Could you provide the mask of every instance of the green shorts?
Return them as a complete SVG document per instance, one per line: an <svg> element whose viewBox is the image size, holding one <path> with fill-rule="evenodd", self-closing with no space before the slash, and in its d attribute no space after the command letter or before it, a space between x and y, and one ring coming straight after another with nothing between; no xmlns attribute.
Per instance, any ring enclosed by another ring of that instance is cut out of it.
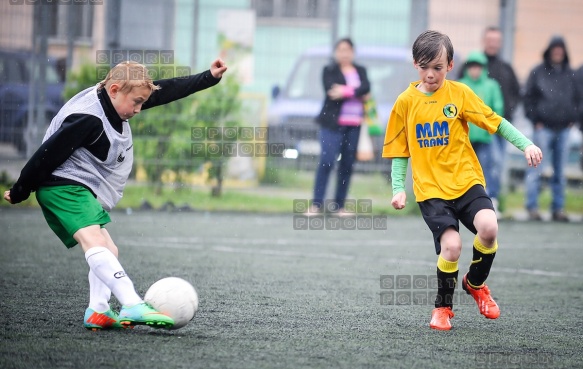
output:
<svg viewBox="0 0 583 369"><path fill-rule="evenodd" d="M109 215L89 190L82 186L78 185L65 185L61 186L48 186L39 188L36 192L36 198L42 209L45 218L49 226L65 245L68 249L74 247L77 243L73 236L79 229L93 225L98 225L103 226L111 221Z"/></svg>

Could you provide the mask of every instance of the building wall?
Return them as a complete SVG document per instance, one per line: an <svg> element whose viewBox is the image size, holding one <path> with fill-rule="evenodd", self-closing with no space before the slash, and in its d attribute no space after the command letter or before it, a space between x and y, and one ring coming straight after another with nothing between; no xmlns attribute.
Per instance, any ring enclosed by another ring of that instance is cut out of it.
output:
<svg viewBox="0 0 583 369"><path fill-rule="evenodd" d="M0 47L6 49L21 49L30 50L32 43L33 15L33 6L24 4L18 4L14 5L8 1L0 1Z"/></svg>
<svg viewBox="0 0 583 369"><path fill-rule="evenodd" d="M245 87L249 91L257 92L268 95L272 88L276 85L282 86L286 80L297 58L302 52L310 47L318 45L327 45L330 41L330 35L328 29L313 29L288 27L260 26L256 29L255 40L255 84Z"/></svg>
<svg viewBox="0 0 583 369"><path fill-rule="evenodd" d="M552 36L558 34L562 35L566 40L572 67L576 68L583 64L583 42L581 42L583 33L583 1L577 0L516 0L515 19L514 48L511 62L521 83L525 83L529 72L533 67L542 61L542 53L547 46ZM499 1L489 0L429 0L429 28L439 30L448 34L452 40L456 52L463 60L469 51L482 48L482 40L483 30L489 25L499 25Z"/></svg>
<svg viewBox="0 0 583 369"><path fill-rule="evenodd" d="M243 86L244 91L261 93L269 96L272 87L284 83L296 60L302 52L312 46L332 45L332 27L329 19L306 20L301 18L271 19L257 18L253 47L254 69L253 83ZM390 6L379 6L378 0L352 0L353 16L349 15L349 0L340 0L338 31L338 37L351 36L357 45L370 44L405 46L408 41L409 34L410 4L409 0L390 0ZM176 0L175 42L177 59L188 61L196 60L196 70L206 69L211 61L218 55L217 34L217 18L220 9L251 9L251 0L198 0L199 7L197 20L193 16L195 12L193 0Z"/></svg>
<svg viewBox="0 0 583 369"><path fill-rule="evenodd" d="M499 25L499 1L491 0L429 0L429 13L428 28L436 30L447 34L450 38L454 46L455 53L460 57L463 61L470 51L483 48L481 42L483 31L487 26L495 25Z"/></svg>
<svg viewBox="0 0 583 369"><path fill-rule="evenodd" d="M2 1L0 4L0 48L7 49L11 49L32 50L33 46L32 34L34 25L33 15L34 11L34 6L27 3L13 5L8 1ZM95 62L95 50L102 49L104 46L102 41L104 33L104 6L99 5L95 5L93 15L93 38L75 42L73 51L74 59L73 69L84 62ZM48 47L48 55L57 58L65 58L67 55L67 44L66 39L52 37L48 37L47 43Z"/></svg>
<svg viewBox="0 0 583 369"><path fill-rule="evenodd" d="M357 44L381 45L396 46L408 46L411 5L409 0L405 1L386 0L380 1L376 0L340 0L339 29L339 38L349 34ZM352 16L349 15L350 1L352 1ZM352 18L352 25L349 24Z"/></svg>
<svg viewBox="0 0 583 369"><path fill-rule="evenodd" d="M217 31L219 11L222 9L248 9L250 5L248 0L199 0L198 28L197 55L197 65L198 69L208 69L210 63L219 55L218 39L218 35Z"/></svg>
<svg viewBox="0 0 583 369"><path fill-rule="evenodd" d="M199 0L198 18L194 19L194 0L177 0L162 3L154 0L122 0L122 47L139 48L174 49L177 63L190 66L195 70L207 69L211 60L218 55L217 34L217 17L220 9L251 9L251 0ZM562 34L566 40L572 67L579 67L583 61L583 0L516 0L516 16L512 62L520 81L524 83L531 68L540 63L542 53L553 35ZM257 19L254 44L254 82L244 89L268 94L273 84L283 84L297 56L306 48L317 45L331 45L331 21L322 18L319 23L288 22L284 24ZM409 20L417 15L410 13L410 1L390 0L352 0L352 15L348 14L351 0L340 0L338 37L350 34L357 46L364 44L409 45ZM472 49L481 49L482 32L488 25L499 25L499 0L428 0L429 12L428 27L442 31L450 35L461 61ZM32 49L33 5L14 5L3 0L0 4L0 48ZM104 50L106 33L105 12L106 5L95 7L92 40L76 44L74 66L85 60L94 60L96 50ZM60 56L66 56L66 45L63 41L49 39L49 54Z"/></svg>
<svg viewBox="0 0 583 369"><path fill-rule="evenodd" d="M123 0L121 3L121 13L120 44L122 49L132 49L130 48L143 49L170 50L174 49L174 1L144 0Z"/></svg>
<svg viewBox="0 0 583 369"><path fill-rule="evenodd" d="M534 66L542 62L542 55L553 35L561 35L565 38L572 68L579 68L583 63L583 1L577 0L556 0L552 1L542 0L517 0L514 64L518 78L525 82L529 72Z"/></svg>
<svg viewBox="0 0 583 369"><path fill-rule="evenodd" d="M194 20L195 12L194 2L191 0L176 0L174 20L175 18L174 31L175 56L179 63L187 63L196 69L199 65L193 65L195 62L194 53L192 49L194 44L193 38L196 33L195 25L198 24L198 20Z"/></svg>

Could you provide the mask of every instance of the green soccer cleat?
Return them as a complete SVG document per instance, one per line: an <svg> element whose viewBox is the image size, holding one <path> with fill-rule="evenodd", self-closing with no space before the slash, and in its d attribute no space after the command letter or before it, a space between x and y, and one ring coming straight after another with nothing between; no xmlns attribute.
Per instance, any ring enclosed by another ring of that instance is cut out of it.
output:
<svg viewBox="0 0 583 369"><path fill-rule="evenodd" d="M84 321L84 326L86 329L95 331L100 330L118 329L122 329L125 327L120 324L118 314L110 308L110 309L104 312L100 313L88 307L85 312Z"/></svg>
<svg viewBox="0 0 583 369"><path fill-rule="evenodd" d="M131 327L135 325L147 325L153 328L171 328L175 323L173 319L166 315L155 310L152 306L145 302L143 302L130 307L123 306L120 312L119 318L120 324L126 327Z"/></svg>

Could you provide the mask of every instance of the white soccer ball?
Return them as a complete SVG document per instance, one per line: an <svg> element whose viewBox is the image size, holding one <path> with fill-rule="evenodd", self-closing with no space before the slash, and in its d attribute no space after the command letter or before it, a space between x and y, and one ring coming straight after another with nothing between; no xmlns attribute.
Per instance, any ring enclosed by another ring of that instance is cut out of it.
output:
<svg viewBox="0 0 583 369"><path fill-rule="evenodd" d="M190 283L183 279L175 277L167 277L157 281L149 288L144 297L145 302L149 303L153 308L171 317L176 322L171 329L178 329L185 326L194 316L198 308L198 296L196 291Z"/></svg>

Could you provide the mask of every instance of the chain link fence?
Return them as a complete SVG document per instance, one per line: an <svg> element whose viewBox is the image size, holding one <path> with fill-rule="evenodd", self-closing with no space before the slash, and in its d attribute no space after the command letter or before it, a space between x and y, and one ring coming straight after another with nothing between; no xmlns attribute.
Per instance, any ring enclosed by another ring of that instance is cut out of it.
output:
<svg viewBox="0 0 583 369"><path fill-rule="evenodd" d="M253 155L251 162L243 156L230 153L219 161L216 156L210 161L215 168L244 167L256 178L270 177L274 169L314 170L318 160L318 126L313 122L324 98L320 78L322 67L330 60L333 42L340 37L350 36L356 44L357 60L369 68L373 95L377 99L379 125L384 126L395 98L416 75L410 64L410 43L423 29L432 28L449 33L455 45L458 65L469 51L479 48L481 34L486 25L501 25L506 33L504 55L511 58L514 49L513 26L516 15L516 1L476 1L470 5L463 1L430 0L386 1L382 7L376 0L226 0L219 2L208 0L173 0L165 8L153 0L123 0L108 2L94 0L58 1L0 0L0 145L11 145L26 159L37 149L46 127L64 102L62 94L67 70L80 65L82 50L95 67L95 74L103 73L103 65L98 65L100 54L152 49L172 51L176 65L190 66L192 74L205 69L216 56L224 58L230 66L230 73L239 76L243 111L254 111L241 118L239 127L267 128L267 156ZM147 177L140 168L153 168L155 173L165 172L161 168L167 167L165 179L184 180L175 174L192 165L191 172L200 171L198 145L188 133L171 139L190 148L182 154L156 158L136 156L136 178ZM375 160L356 164L356 171L390 173L390 163L380 157L383 136L374 136ZM171 138L148 136L136 129L135 140L147 146L166 142ZM400 55L400 63L408 68L391 67L385 56L387 52ZM205 142L205 155L217 146L212 142ZM149 16L163 11L164 20ZM143 8L143 13L127 10ZM368 48L373 53L359 53ZM226 22L236 18L241 22Z"/></svg>

